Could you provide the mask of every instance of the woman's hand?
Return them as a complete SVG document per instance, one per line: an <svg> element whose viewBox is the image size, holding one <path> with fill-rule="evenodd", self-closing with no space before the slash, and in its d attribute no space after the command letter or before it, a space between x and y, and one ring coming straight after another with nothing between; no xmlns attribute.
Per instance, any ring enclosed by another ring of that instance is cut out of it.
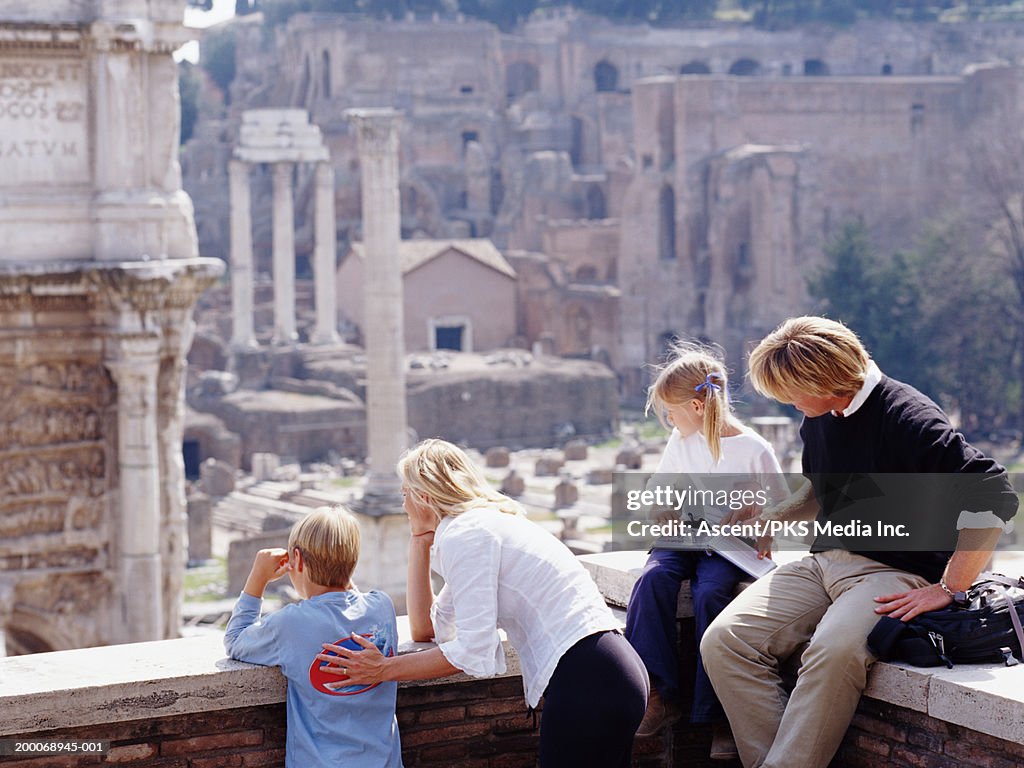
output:
<svg viewBox="0 0 1024 768"><path fill-rule="evenodd" d="M435 531L441 518L435 511L428 498L413 488L403 484L402 488L403 500L403 508L409 519L410 525L410 531L413 536L421 536Z"/></svg>
<svg viewBox="0 0 1024 768"><path fill-rule="evenodd" d="M336 675L342 679L337 683L327 684L325 687L335 690L355 685L362 686L374 685L387 680L386 672L389 659L382 654L375 644L360 635L353 633L350 638L364 649L356 651L338 645L324 644L325 653L318 654L316 658L328 664L321 668L323 672ZM329 655L326 651L333 651L336 655Z"/></svg>

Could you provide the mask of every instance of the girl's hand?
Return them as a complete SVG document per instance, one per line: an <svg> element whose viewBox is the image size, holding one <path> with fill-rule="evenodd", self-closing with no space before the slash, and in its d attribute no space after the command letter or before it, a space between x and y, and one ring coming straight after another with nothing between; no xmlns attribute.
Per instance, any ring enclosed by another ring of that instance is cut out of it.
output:
<svg viewBox="0 0 1024 768"><path fill-rule="evenodd" d="M765 535L755 539L755 547L758 559L772 559L772 555L773 537L770 535Z"/></svg>
<svg viewBox="0 0 1024 768"><path fill-rule="evenodd" d="M376 684L385 681L388 660L373 643L360 635L353 633L350 638L364 649L357 652L339 645L323 644L324 651L332 651L338 655L319 654L315 657L321 661L327 662L327 666L322 668L323 672L336 675L344 679L339 682L326 685L330 689L335 690L355 685L363 686Z"/></svg>

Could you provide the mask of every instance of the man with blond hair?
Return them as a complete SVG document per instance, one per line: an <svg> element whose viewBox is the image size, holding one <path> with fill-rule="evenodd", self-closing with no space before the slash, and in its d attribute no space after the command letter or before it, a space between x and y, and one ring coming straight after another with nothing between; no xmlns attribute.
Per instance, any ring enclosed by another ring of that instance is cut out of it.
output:
<svg viewBox="0 0 1024 768"><path fill-rule="evenodd" d="M855 711L874 659L865 638L883 613L906 621L921 613L949 606L958 592L968 589L988 560L1001 533L1009 528L1018 503L1002 467L966 442L938 406L914 388L883 375L850 328L819 316L789 319L757 345L749 360L749 377L757 390L804 413L802 469L809 482L783 503L760 513L759 520L826 520L841 513L850 496L835 492L835 477L863 477L868 473L957 474L971 490L956 497L956 552L914 551L855 551L819 537L806 557L778 568L746 589L709 627L701 643L702 659L729 719L744 767L811 768L827 766L837 751ZM788 694L780 676L780 665L800 651L796 686ZM908 519L940 527L945 519L935 509L909 509Z"/></svg>

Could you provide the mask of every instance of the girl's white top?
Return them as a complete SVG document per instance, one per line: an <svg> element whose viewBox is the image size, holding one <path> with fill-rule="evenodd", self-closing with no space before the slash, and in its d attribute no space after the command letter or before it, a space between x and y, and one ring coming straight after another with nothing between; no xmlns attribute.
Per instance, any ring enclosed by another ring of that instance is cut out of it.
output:
<svg viewBox="0 0 1024 768"><path fill-rule="evenodd" d="M656 484L660 480L655 476L676 473L741 475L757 481L772 502L776 503L786 498L789 493L781 468L770 443L751 429L744 427L739 435L721 438L721 457L719 463L715 463L704 435L699 431L683 439L677 429L673 429L651 483Z"/></svg>
<svg viewBox="0 0 1024 768"><path fill-rule="evenodd" d="M431 565L446 581L431 610L436 642L449 662L473 677L486 677L503 673L507 669L498 629L503 629L519 655L527 704L532 708L539 702L561 656L580 639L595 633L620 627L592 579L574 555L555 537L521 515L505 514L491 507L479 507L440 521L431 550Z"/></svg>

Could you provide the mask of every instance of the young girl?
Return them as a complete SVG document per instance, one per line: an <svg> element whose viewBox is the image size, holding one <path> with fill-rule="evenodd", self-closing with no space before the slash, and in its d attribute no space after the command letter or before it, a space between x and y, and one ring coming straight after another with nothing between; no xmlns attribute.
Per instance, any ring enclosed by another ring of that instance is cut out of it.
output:
<svg viewBox="0 0 1024 768"><path fill-rule="evenodd" d="M786 496L781 469L770 444L735 418L729 404L726 371L723 362L704 347L680 344L674 346L672 359L662 367L648 393L646 413L653 409L664 427L673 430L655 474L687 473L691 475L726 472L758 483L774 501ZM637 735L651 735L680 717L676 619L677 597L683 580L690 579L698 645L706 628L732 598L737 585L747 574L719 555L705 551L682 551L654 548L632 593L627 612L626 635L646 665L652 685L648 708ZM736 754L727 723L698 653L691 719L693 723L713 723L712 759L732 759Z"/></svg>

